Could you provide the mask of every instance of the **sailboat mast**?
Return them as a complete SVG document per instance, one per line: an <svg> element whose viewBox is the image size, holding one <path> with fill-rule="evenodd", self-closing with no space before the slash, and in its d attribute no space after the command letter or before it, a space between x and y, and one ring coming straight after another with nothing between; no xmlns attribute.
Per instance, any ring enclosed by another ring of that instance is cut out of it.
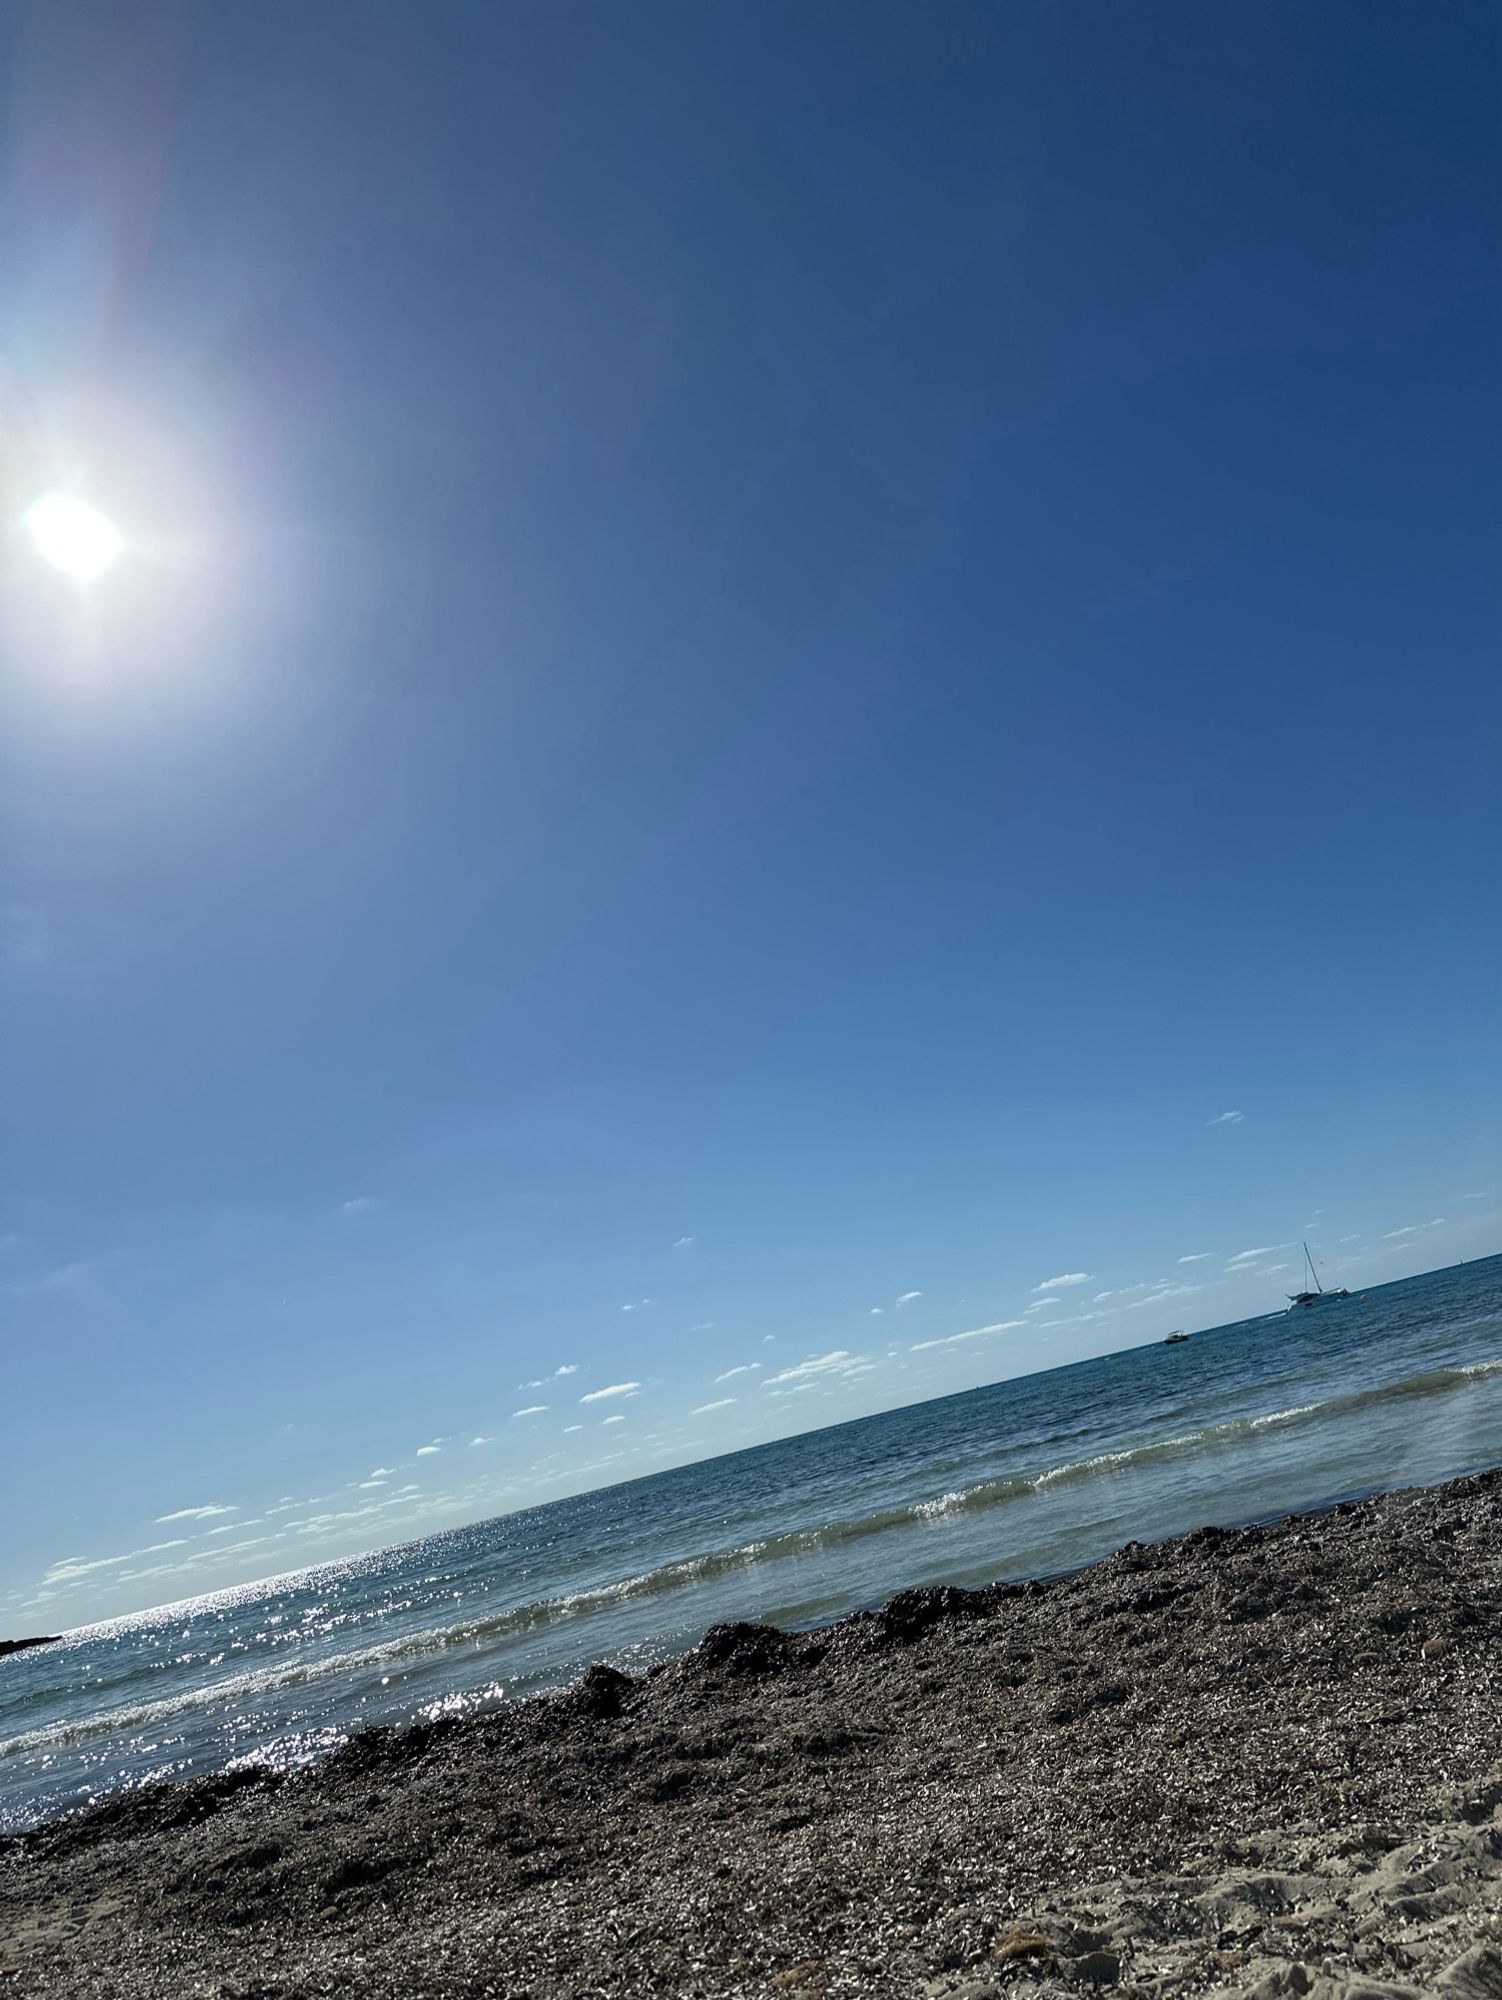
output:
<svg viewBox="0 0 1502 2000"><path fill-rule="evenodd" d="M1313 1281L1316 1292L1322 1293L1323 1288L1320 1282L1307 1246L1307 1242L1303 1242L1303 1248L1310 1276Z"/></svg>

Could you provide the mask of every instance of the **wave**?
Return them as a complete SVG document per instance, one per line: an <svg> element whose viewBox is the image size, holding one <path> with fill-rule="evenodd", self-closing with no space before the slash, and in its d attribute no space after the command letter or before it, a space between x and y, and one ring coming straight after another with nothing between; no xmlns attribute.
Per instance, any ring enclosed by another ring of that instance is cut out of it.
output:
<svg viewBox="0 0 1502 2000"><path fill-rule="evenodd" d="M270 1694L345 1674L367 1679L383 1669L399 1670L457 1647L490 1648L525 1635L609 1611L626 1603L681 1591L749 1568L815 1555L874 1537L1039 1499L1057 1488L1184 1457L1218 1451L1272 1430L1329 1421L1378 1405L1442 1397L1502 1373L1502 1356L1467 1364L1443 1367L1314 1402L1224 1420L1201 1428L1060 1463L1047 1469L998 1475L927 1498L882 1508L863 1516L794 1528L665 1563L614 1581L518 1604L484 1617L396 1637L365 1649L324 1657L300 1657L204 1684L156 1700L119 1705L0 1739L0 1759L56 1750L102 1736L146 1731L191 1711L241 1706L253 1712Z"/></svg>

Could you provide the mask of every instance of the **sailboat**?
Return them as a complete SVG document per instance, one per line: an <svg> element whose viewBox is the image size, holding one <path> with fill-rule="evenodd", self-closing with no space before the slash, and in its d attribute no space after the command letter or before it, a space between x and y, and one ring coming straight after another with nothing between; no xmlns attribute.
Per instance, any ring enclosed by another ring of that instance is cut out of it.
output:
<svg viewBox="0 0 1502 2000"><path fill-rule="evenodd" d="M1312 1289L1305 1289L1296 1294L1287 1295L1290 1301L1288 1310L1318 1306L1332 1301L1346 1299L1350 1296L1348 1290L1344 1287L1327 1290L1321 1285L1306 1243L1302 1246Z"/></svg>

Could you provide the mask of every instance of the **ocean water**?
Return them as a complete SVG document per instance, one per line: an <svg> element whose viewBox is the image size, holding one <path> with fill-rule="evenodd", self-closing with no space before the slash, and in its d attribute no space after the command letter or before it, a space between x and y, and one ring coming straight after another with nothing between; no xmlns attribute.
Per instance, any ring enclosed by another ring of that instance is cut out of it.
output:
<svg viewBox="0 0 1502 2000"><path fill-rule="evenodd" d="M565 1684L597 1659L635 1671L690 1647L712 1623L738 1617L794 1625L822 1622L919 1582L964 1583L1054 1573L1100 1558L1120 1543L1261 1518L1387 1487L1432 1482L1502 1461L1502 1256L1390 1285L1311 1311L1258 1319L926 1403L426 1538L391 1550L80 1629L55 1646L0 1661L0 1829L16 1829L124 1787L255 1761L286 1768L316 1758L362 1724L453 1714Z"/></svg>

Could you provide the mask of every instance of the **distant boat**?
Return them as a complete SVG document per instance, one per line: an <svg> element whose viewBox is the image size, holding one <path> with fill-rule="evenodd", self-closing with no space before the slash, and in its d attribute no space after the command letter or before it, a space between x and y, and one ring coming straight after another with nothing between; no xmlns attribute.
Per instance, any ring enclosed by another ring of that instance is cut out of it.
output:
<svg viewBox="0 0 1502 2000"><path fill-rule="evenodd" d="M1313 1289L1305 1289L1296 1294L1287 1295L1290 1301L1288 1310L1311 1307L1349 1298L1350 1294L1346 1288L1325 1289L1321 1285L1306 1243L1303 1247L1306 1264Z"/></svg>
<svg viewBox="0 0 1502 2000"><path fill-rule="evenodd" d="M1187 1341L1190 1337L1187 1333L1181 1330L1175 1330L1165 1337L1162 1344L1168 1345L1179 1344Z"/></svg>

